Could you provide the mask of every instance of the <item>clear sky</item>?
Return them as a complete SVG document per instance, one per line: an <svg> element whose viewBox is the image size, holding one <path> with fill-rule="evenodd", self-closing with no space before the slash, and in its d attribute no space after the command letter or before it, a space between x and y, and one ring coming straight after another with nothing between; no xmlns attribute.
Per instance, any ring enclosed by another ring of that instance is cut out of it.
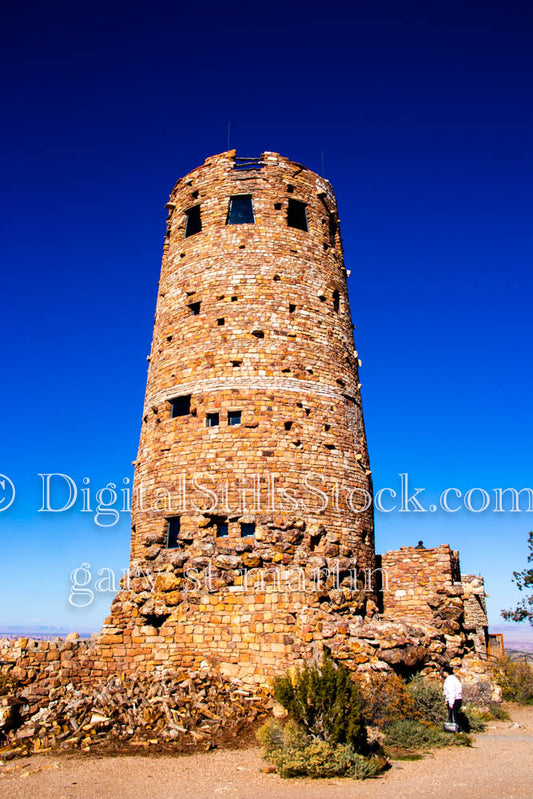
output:
<svg viewBox="0 0 533 799"><path fill-rule="evenodd" d="M67 473L81 490L85 476L94 491L113 481L119 491L132 476L137 447L166 215L163 207L176 180L211 154L227 149L227 125L231 121L231 144L241 156L275 150L321 173L322 163L338 197L357 348L362 358L363 399L375 488L399 488L399 474L408 473L411 488L427 488L427 507L448 487L484 489L492 500L486 512L376 512L376 541L378 552L423 540L427 546L447 542L460 550L463 572L485 574L492 621L520 596L511 585L512 570L525 567L527 533L533 524L533 512L494 512L493 488L532 487L531 269L533 12L530 2L475 2L468 0L254 3L106 2L45 4L23 0L4 9L2 50L2 311L1 472L17 486L13 506L1 513L0 622L99 627L113 594L100 591L85 609L68 604L70 571L86 561L94 577L99 569L128 567L129 521L124 512L116 526L101 527L77 504L66 513L41 513L41 473Z"/></svg>

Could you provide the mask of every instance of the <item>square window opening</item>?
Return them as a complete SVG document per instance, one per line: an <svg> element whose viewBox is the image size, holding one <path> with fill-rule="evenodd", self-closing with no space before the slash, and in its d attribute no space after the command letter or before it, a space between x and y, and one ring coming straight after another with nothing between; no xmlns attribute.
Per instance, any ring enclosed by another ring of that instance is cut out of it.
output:
<svg viewBox="0 0 533 799"><path fill-rule="evenodd" d="M167 548L177 548L179 545L180 521L180 516L175 516L167 519Z"/></svg>
<svg viewBox="0 0 533 799"><path fill-rule="evenodd" d="M188 416L191 412L190 407L191 399L191 395L185 395L177 397L170 400L171 408L171 418L174 418L182 416Z"/></svg>
<svg viewBox="0 0 533 799"><path fill-rule="evenodd" d="M241 537L249 537L255 535L255 527L256 527L255 523L241 523Z"/></svg>
<svg viewBox="0 0 533 799"><path fill-rule="evenodd" d="M217 320L217 326L224 326L225 324L225 320L224 318L220 318L218 319Z"/></svg>
<svg viewBox="0 0 533 799"><path fill-rule="evenodd" d="M230 197L229 206L226 224L254 224L255 222L252 197L251 195L238 195Z"/></svg>
<svg viewBox="0 0 533 799"><path fill-rule="evenodd" d="M215 413L208 413L206 416L206 421L207 427L215 427L219 426L219 413L217 412Z"/></svg>
<svg viewBox="0 0 533 799"><path fill-rule="evenodd" d="M241 411L228 411L228 426L237 426L241 424Z"/></svg>
<svg viewBox="0 0 533 799"><path fill-rule="evenodd" d="M188 237L201 231L202 227L201 218L200 205L197 205L185 211L186 219L185 237Z"/></svg>
<svg viewBox="0 0 533 799"><path fill-rule="evenodd" d="M198 302L191 303L187 306L189 307L191 311L193 316L199 315L200 311L201 303L200 301L196 301Z"/></svg>
<svg viewBox="0 0 533 799"><path fill-rule="evenodd" d="M229 537L229 526L227 521L220 521L216 523L216 537Z"/></svg>
<svg viewBox="0 0 533 799"><path fill-rule="evenodd" d="M293 227L308 232L308 226L306 208L306 204L300 201L290 198L288 202L287 223L289 227Z"/></svg>
<svg viewBox="0 0 533 799"><path fill-rule="evenodd" d="M293 314L296 310L296 305L294 304L289 304L289 313Z"/></svg>

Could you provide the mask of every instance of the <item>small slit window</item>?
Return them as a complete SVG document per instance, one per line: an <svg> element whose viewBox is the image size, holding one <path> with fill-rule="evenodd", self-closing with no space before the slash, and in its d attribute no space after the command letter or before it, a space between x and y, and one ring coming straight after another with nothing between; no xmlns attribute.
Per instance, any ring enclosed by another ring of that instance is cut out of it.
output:
<svg viewBox="0 0 533 799"><path fill-rule="evenodd" d="M213 413L208 413L206 417L206 421L207 427L215 427L219 426L219 414L220 413L217 412Z"/></svg>
<svg viewBox="0 0 533 799"><path fill-rule="evenodd" d="M241 537L249 537L255 535L255 523L241 523L240 528L241 526Z"/></svg>
<svg viewBox="0 0 533 799"><path fill-rule="evenodd" d="M339 292L336 288L333 292L333 308L336 313L338 313L340 308L340 296Z"/></svg>
<svg viewBox="0 0 533 799"><path fill-rule="evenodd" d="M241 424L241 411L228 411L228 426L237 426Z"/></svg>
<svg viewBox="0 0 533 799"><path fill-rule="evenodd" d="M201 301L196 301L198 302L190 303L188 307L191 311L193 316L198 315L199 315L201 306Z"/></svg>
<svg viewBox="0 0 533 799"><path fill-rule="evenodd" d="M167 548L177 548L179 545L180 521L180 516L175 516L167 519Z"/></svg>
<svg viewBox="0 0 533 799"><path fill-rule="evenodd" d="M216 525L216 537L228 537L229 533L229 527L227 521L219 521Z"/></svg>
<svg viewBox="0 0 533 799"><path fill-rule="evenodd" d="M182 396L176 397L170 400L171 408L171 418L186 416L190 414L190 409L191 395L184 395Z"/></svg>
<svg viewBox="0 0 533 799"><path fill-rule="evenodd" d="M308 226L306 208L306 204L300 201L290 198L288 202L287 223L289 227L293 227L308 232Z"/></svg>
<svg viewBox="0 0 533 799"><path fill-rule="evenodd" d="M335 214L331 213L329 216L329 229L330 245L335 246L337 230L338 225L337 224L337 220Z"/></svg>
<svg viewBox="0 0 533 799"><path fill-rule="evenodd" d="M228 214L226 224L230 225L235 224L255 224L252 197L251 195L238 195L230 198Z"/></svg>
<svg viewBox="0 0 533 799"><path fill-rule="evenodd" d="M201 231L202 227L201 218L200 205L197 205L185 211L186 218L185 237L188 237Z"/></svg>

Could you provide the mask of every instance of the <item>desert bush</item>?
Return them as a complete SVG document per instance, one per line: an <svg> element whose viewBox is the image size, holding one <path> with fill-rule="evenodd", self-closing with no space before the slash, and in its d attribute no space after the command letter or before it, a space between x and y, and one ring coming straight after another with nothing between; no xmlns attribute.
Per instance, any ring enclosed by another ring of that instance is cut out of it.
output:
<svg viewBox="0 0 533 799"><path fill-rule="evenodd" d="M347 744L357 751L365 751L367 743L367 733L361 710L359 693L350 671L341 664L337 664L327 655L320 666L306 666L292 675L288 674L275 680L273 688L274 697L288 712L291 718L314 739L332 744Z"/></svg>
<svg viewBox="0 0 533 799"><path fill-rule="evenodd" d="M498 703L492 702L487 706L483 706L473 705L469 703L464 704L459 714L459 721L462 727L468 732L483 732L486 726L485 722L496 720L509 720L509 715ZM465 719L466 724L462 723Z"/></svg>
<svg viewBox="0 0 533 799"><path fill-rule="evenodd" d="M446 733L431 723L421 721L414 719L400 719L389 723L385 729L385 736L384 740L385 746L406 750L411 750L433 748L451 745L470 745L471 741L469 737L464 735Z"/></svg>
<svg viewBox="0 0 533 799"><path fill-rule="evenodd" d="M413 700L415 712L418 717L424 720L438 724L442 723L446 717L446 704L441 686L436 683L418 675L411 680L407 687L407 689Z"/></svg>
<svg viewBox="0 0 533 799"><path fill-rule="evenodd" d="M391 746L409 750L439 746L443 745L444 733L433 725L413 719L399 719L390 723L386 726L384 742L386 746Z"/></svg>
<svg viewBox="0 0 533 799"><path fill-rule="evenodd" d="M508 657L503 657L493 667L494 678L502 690L502 697L507 700L524 704L533 704L533 667L525 660L512 660Z"/></svg>
<svg viewBox="0 0 533 799"><path fill-rule="evenodd" d="M458 715L458 719L460 726L468 732L478 733L483 732L486 728L485 722L492 718L489 712L481 707L467 703L463 705Z"/></svg>
<svg viewBox="0 0 533 799"><path fill-rule="evenodd" d="M361 706L365 722L369 725L381 726L398 719L412 718L418 716L413 695L407 690L407 686L401 678L393 673L379 673L372 675L368 681L361 679L358 684L362 702Z"/></svg>
<svg viewBox="0 0 533 799"><path fill-rule="evenodd" d="M491 702L488 709L492 720L509 720L510 718L509 713L505 710L502 707L499 703L495 702Z"/></svg>
<svg viewBox="0 0 533 799"><path fill-rule="evenodd" d="M283 748L283 728L275 720L270 719L261 726L257 732L257 737L263 751L263 758L271 763L273 754Z"/></svg>
<svg viewBox="0 0 533 799"><path fill-rule="evenodd" d="M265 723L258 732L257 736L262 745L264 758L275 766L278 773L284 778L299 777L323 778L337 776L350 777L354 779L364 779L375 776L383 771L387 764L385 759L380 757L365 757L354 751L349 745L343 744L334 745L328 742L312 740L305 730L290 719L283 728L276 722L272 720Z"/></svg>
<svg viewBox="0 0 533 799"><path fill-rule="evenodd" d="M350 777L361 780L376 776L382 772L385 765L383 758L375 757L364 757L345 744L338 744L334 746L326 741L314 741L301 749L283 749L275 754L275 764L280 777L309 777L316 779L323 777Z"/></svg>
<svg viewBox="0 0 533 799"><path fill-rule="evenodd" d="M303 748L297 749L284 749L276 753L274 761L280 776L285 778L300 777L322 778L327 777L350 777L354 779L364 779L376 776L383 771L385 762L382 758L376 757L367 758L355 752L347 745L338 744L334 745L324 741L313 741Z"/></svg>

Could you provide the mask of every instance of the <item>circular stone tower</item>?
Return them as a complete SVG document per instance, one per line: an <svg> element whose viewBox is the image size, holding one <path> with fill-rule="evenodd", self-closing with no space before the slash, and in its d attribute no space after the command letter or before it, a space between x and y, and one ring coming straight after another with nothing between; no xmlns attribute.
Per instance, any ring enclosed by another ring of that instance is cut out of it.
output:
<svg viewBox="0 0 533 799"><path fill-rule="evenodd" d="M371 481L360 396L357 353L354 346L336 199L328 181L302 166L270 151L246 160L229 151L212 157L177 182L167 205L168 219L132 504L132 566L159 572L172 568L205 567L210 561L215 591L232 584L236 570L276 565L327 568L335 557L343 574L356 563L359 569L375 569Z"/></svg>

